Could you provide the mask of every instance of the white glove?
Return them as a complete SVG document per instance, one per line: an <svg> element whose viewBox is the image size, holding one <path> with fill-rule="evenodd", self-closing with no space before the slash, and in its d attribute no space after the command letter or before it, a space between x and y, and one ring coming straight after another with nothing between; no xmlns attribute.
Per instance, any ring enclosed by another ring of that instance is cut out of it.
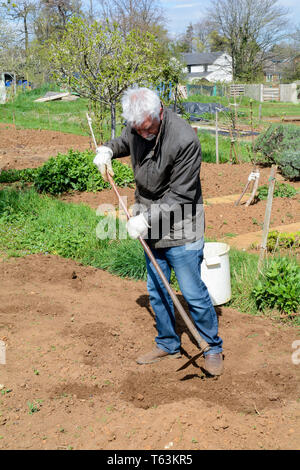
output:
<svg viewBox="0 0 300 470"><path fill-rule="evenodd" d="M144 237L147 233L149 226L143 214L139 214L138 216L130 217L130 218L127 223L126 226L128 233L131 238L136 239L141 236L142 237Z"/></svg>
<svg viewBox="0 0 300 470"><path fill-rule="evenodd" d="M113 152L109 147L105 146L99 146L96 151L96 155L93 161L93 162L98 168L102 176L105 181L109 181L108 180L106 172L108 172L112 177L114 176L114 172L113 172L111 160L112 160Z"/></svg>

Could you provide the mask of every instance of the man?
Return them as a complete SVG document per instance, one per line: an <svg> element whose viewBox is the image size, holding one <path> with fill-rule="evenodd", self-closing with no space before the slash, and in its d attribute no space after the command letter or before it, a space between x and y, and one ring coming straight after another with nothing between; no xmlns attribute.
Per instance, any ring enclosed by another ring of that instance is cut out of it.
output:
<svg viewBox="0 0 300 470"><path fill-rule="evenodd" d="M190 125L171 111L162 105L156 93L146 88L127 89L122 98L123 116L128 123L120 137L107 142L104 146L98 147L94 162L98 167L103 177L107 179L106 170L113 176L111 158L131 155L136 185L136 214L130 218L127 224L128 233L133 238L141 237L145 238L168 281L173 267L181 291L188 304L190 313L201 336L206 340L210 347L209 351L205 353L205 368L210 375L220 375L223 371L222 340L218 335L218 324L217 317L206 287L201 278L200 268L203 257L204 235L204 212L200 180L201 150L199 139ZM149 258L145 254L147 269L147 286L151 305L155 313L157 333L155 349L137 358L137 364L149 364L167 357L180 357L180 339L175 330L175 319L173 303Z"/></svg>

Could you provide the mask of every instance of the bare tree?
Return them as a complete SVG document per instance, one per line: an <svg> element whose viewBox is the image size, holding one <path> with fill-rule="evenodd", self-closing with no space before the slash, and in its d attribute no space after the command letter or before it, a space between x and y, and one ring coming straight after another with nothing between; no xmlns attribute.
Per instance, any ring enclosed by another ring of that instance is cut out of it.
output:
<svg viewBox="0 0 300 470"><path fill-rule="evenodd" d="M80 16L81 12L82 4L81 0L41 0L41 4L43 4L48 10L50 14L53 13L57 15L60 21L60 25L62 29L65 29L67 23L72 16L76 15Z"/></svg>
<svg viewBox="0 0 300 470"><path fill-rule="evenodd" d="M102 18L108 19L109 21L118 23L120 29L124 35L128 34L132 29L138 29L144 32L156 32L154 30L164 26L165 19L163 10L158 0L98 0L98 5L99 3Z"/></svg>
<svg viewBox="0 0 300 470"><path fill-rule="evenodd" d="M211 6L208 9L208 16L215 25L215 29L228 41L228 49L232 57L233 75L234 79L239 79L250 80L254 78L264 62L267 53L271 46L285 37L288 23L287 18L288 10L278 5L278 0L212 0Z"/></svg>
<svg viewBox="0 0 300 470"><path fill-rule="evenodd" d="M2 10L6 18L12 21L15 25L15 30L18 30L20 22L21 26L22 42L24 43L25 52L26 57L27 56L29 47L29 37L31 30L31 20L34 13L37 7L37 0L19 0L18 3L12 3L6 6L2 2Z"/></svg>
<svg viewBox="0 0 300 470"><path fill-rule="evenodd" d="M59 33L60 36L65 29L67 24L73 16L82 16L81 6L82 2L79 0L39 0L39 8L36 12L34 20L34 28L35 36L39 44L42 44L50 38L55 33Z"/></svg>

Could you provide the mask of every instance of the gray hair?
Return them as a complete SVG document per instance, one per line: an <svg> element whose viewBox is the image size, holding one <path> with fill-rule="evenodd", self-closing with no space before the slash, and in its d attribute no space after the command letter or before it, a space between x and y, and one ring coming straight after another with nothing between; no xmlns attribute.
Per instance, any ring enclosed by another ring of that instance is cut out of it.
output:
<svg viewBox="0 0 300 470"><path fill-rule="evenodd" d="M141 125L149 115L153 119L160 119L160 115L161 103L159 98L157 94L153 91L147 88L132 88L126 90L123 95L121 102L122 102L123 114L124 119L130 124Z"/></svg>

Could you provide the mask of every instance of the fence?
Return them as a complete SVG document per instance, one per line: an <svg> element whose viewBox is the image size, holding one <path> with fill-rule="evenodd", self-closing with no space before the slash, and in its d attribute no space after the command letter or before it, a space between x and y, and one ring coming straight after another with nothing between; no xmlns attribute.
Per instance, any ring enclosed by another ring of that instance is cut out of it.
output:
<svg viewBox="0 0 300 470"><path fill-rule="evenodd" d="M187 92L187 96L189 97L196 94L210 96L221 96L221 97L226 95L226 87L222 85L199 85L187 84L186 86Z"/></svg>
<svg viewBox="0 0 300 470"><path fill-rule="evenodd" d="M263 101L280 101L280 90L279 86L270 87L264 86L263 87Z"/></svg>
<svg viewBox="0 0 300 470"><path fill-rule="evenodd" d="M284 84L269 86L271 85L257 84L234 85L230 85L229 90L230 96L236 96L243 95L256 100L260 102L272 101L291 102L297 104L299 101L297 95L297 86L295 82L290 84Z"/></svg>
<svg viewBox="0 0 300 470"><path fill-rule="evenodd" d="M209 96L228 96L233 97L242 96L246 96L260 102L273 101L277 101L299 103L299 100L297 94L297 86L295 82L290 84L284 84L269 86L271 85L257 84L234 84L228 85L196 85L188 84L186 85L187 97L197 94Z"/></svg>
<svg viewBox="0 0 300 470"><path fill-rule="evenodd" d="M245 94L245 85L240 85L233 84L235 85L230 85L229 90L229 94L231 97L243 95Z"/></svg>

